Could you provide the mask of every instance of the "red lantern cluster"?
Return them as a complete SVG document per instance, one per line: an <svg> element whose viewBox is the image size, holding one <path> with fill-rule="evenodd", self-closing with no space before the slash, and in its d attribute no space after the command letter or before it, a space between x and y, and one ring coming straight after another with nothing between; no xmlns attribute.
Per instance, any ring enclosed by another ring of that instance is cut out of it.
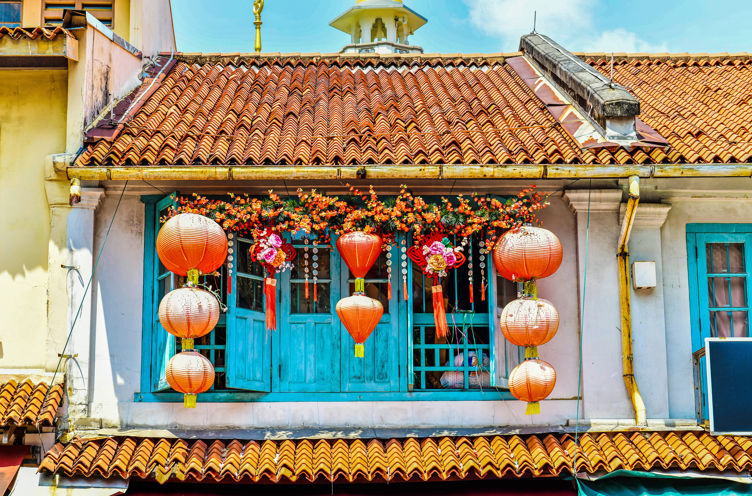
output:
<svg viewBox="0 0 752 496"><path fill-rule="evenodd" d="M512 371L509 378L510 392L518 399L528 403L526 415L540 414L539 402L550 395L556 383L556 372L550 364L539 359L537 347L550 341L556 334L559 324L558 311L551 303L537 297L536 280L552 275L560 266L563 255L561 244L556 236L548 230L529 226L524 226L505 233L495 247L493 256L497 273L510 280L525 283L525 293L523 297L508 304L503 310L500 323L502 332L507 340L516 345L525 347L525 361Z"/></svg>
<svg viewBox="0 0 752 496"><path fill-rule="evenodd" d="M339 301L336 306L336 311L341 321L355 341L355 357L364 357L364 343L378 324L383 314L383 305L378 301L364 295L364 278L381 253L383 242L379 236L358 231L345 234L337 240L337 248L352 274L356 277L355 286L355 294Z"/></svg>
<svg viewBox="0 0 752 496"><path fill-rule="evenodd" d="M160 303L159 314L160 323L170 333L182 339L182 352L171 358L166 369L167 381L173 389L184 394L184 407L195 408L197 396L212 387L215 375L213 366L209 360L194 350L194 339L205 335L212 331L219 319L220 306L215 296L196 287L199 275L217 270L224 262L227 255L228 243L225 233L217 223L203 216L192 214L180 214L167 221L157 236L157 253L163 265L169 270L179 275L188 275L188 283L186 287L169 292Z"/></svg>

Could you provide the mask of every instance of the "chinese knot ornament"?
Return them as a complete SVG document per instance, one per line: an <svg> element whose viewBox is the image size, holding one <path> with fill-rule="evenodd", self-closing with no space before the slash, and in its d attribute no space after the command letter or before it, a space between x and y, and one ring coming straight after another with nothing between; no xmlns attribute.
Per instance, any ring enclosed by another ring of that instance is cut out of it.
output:
<svg viewBox="0 0 752 496"><path fill-rule="evenodd" d="M194 285L198 284L198 278L200 274L207 274L215 271L223 264L227 256L228 247L226 234L220 226L214 221L201 215L185 213L174 216L168 220L160 230L157 237L157 251L159 258L167 270L179 275L188 276L189 281Z"/></svg>
<svg viewBox="0 0 752 496"><path fill-rule="evenodd" d="M440 277L446 277L449 270L454 269L462 265L466 260L462 253L463 247L454 247L448 238L439 233L435 233L426 239L422 246L413 246L408 249L408 255L416 264L420 266L425 274L433 279L432 294L433 310L437 336L441 338L447 336L449 331L446 316L443 291L440 281Z"/></svg>
<svg viewBox="0 0 752 496"><path fill-rule="evenodd" d="M355 357L364 357L364 343L368 338L378 324L383 314L383 305L378 301L361 294L357 294L343 299L338 302L336 306L336 311L341 321L355 341Z"/></svg>
<svg viewBox="0 0 752 496"><path fill-rule="evenodd" d="M270 330L276 330L276 283L277 285L276 274L292 268L292 261L296 255L295 249L278 234L271 231L265 231L263 235L259 237L257 243L252 246L250 250L251 259L258 262L264 267L268 274L264 279L264 291L266 302L266 327Z"/></svg>
<svg viewBox="0 0 752 496"><path fill-rule="evenodd" d="M538 359L528 359L518 366L510 373L509 380L509 387L510 391L515 398L528 403L525 415L540 414L540 408L539 401L548 397L554 389L556 381L556 373L553 367L546 362Z"/></svg>

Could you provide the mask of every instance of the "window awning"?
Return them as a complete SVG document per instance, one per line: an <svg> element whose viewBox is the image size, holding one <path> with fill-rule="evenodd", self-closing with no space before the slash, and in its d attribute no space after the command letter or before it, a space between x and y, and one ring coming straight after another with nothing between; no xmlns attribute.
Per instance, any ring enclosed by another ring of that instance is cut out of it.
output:
<svg viewBox="0 0 752 496"><path fill-rule="evenodd" d="M4 494L15 477L22 462L25 457L30 454L30 446L22 445L0 446L0 494Z"/></svg>

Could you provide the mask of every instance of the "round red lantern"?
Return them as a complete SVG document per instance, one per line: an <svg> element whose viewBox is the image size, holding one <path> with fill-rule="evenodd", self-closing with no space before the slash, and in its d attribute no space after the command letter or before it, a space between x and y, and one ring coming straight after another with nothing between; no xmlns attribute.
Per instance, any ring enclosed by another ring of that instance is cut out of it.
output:
<svg viewBox="0 0 752 496"><path fill-rule="evenodd" d="M187 287L172 291L163 298L159 306L159 319L161 324L170 334L183 339L183 349L193 349L193 339L200 338L213 330L219 320L220 312L220 306L216 297L209 292L201 289Z"/></svg>
<svg viewBox="0 0 752 496"><path fill-rule="evenodd" d="M558 331L559 321L559 314L555 307L548 301L543 299L521 298L510 303L503 309L500 320L500 327L506 339L512 344L526 348L526 358L538 358L537 347L550 341Z"/></svg>
<svg viewBox="0 0 752 496"><path fill-rule="evenodd" d="M166 377L167 381L173 389L184 394L184 408L195 408L197 395L206 391L211 388L215 378L215 372L212 363L205 357L201 354L194 351L184 351L171 358L166 367Z"/></svg>
<svg viewBox="0 0 752 496"><path fill-rule="evenodd" d="M500 238L494 250L493 257L497 273L507 279L518 282L535 280L547 277L553 274L561 265L563 254L561 243L553 233L545 229L531 226L523 226L507 232Z"/></svg>
<svg viewBox="0 0 752 496"><path fill-rule="evenodd" d="M179 275L188 275L192 282L196 285L199 274L211 273L220 267L226 259L228 246L226 234L216 222L206 217L195 214L179 214L168 220L160 230L157 237L157 252L159 257L166 269Z"/></svg>
<svg viewBox="0 0 752 496"><path fill-rule="evenodd" d="M380 320L383 314L383 307L380 302L360 294L356 294L339 301L336 306L336 311L341 321L355 341L355 357L364 357L364 348L363 344L371 334Z"/></svg>
<svg viewBox="0 0 752 496"><path fill-rule="evenodd" d="M515 398L528 403L525 415L540 414L540 407L539 402L549 396L555 387L556 379L556 373L553 367L546 362L538 359L529 359L520 364L510 373L509 380L509 387L510 391Z"/></svg>
<svg viewBox="0 0 752 496"><path fill-rule="evenodd" d="M374 234L369 234L359 231L349 233L345 234L338 238L336 244L339 252L349 268L352 274L356 279L355 292L364 292L363 279L378 258L382 250L383 243L380 237Z"/></svg>

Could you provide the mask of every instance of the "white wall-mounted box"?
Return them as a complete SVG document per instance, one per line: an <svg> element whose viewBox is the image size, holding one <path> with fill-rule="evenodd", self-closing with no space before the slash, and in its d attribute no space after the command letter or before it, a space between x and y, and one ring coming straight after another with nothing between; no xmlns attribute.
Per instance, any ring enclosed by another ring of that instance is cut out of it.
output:
<svg viewBox="0 0 752 496"><path fill-rule="evenodd" d="M632 280L634 289L651 289L657 286L656 266L654 261L639 261L632 263Z"/></svg>

